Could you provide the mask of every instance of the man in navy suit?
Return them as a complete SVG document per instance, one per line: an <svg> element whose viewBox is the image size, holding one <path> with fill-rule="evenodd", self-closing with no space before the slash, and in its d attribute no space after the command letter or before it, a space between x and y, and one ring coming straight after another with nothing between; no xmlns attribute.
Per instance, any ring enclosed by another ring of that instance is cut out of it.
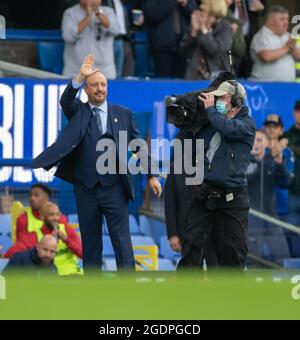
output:
<svg viewBox="0 0 300 340"><path fill-rule="evenodd" d="M85 59L78 75L69 83L62 96L60 103L64 113L69 121L66 127L55 143L48 148L33 161L32 167L49 169L58 165L55 175L60 178L74 184L83 249L83 262L84 268L100 268L102 261L102 215L105 214L118 268L127 269L134 269L134 257L130 235L128 212L128 199L134 199L133 189L128 174L100 174L96 167L96 163L101 153L96 151L96 144L103 139L113 141L118 155L119 131L127 131L127 146L130 141L139 138L139 132L134 122L131 111L123 107L107 103L107 80L101 72L93 69L94 55L88 55ZM151 173L149 164L147 171L150 185L156 195L160 196L162 190L159 181ZM75 97L82 85L88 97L88 102L84 103Z"/></svg>

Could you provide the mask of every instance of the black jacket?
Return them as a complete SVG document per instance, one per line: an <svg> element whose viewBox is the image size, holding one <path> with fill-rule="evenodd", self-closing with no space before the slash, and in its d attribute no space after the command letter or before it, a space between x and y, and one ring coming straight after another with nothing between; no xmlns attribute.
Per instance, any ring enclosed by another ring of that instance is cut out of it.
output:
<svg viewBox="0 0 300 340"><path fill-rule="evenodd" d="M171 171L167 178L164 189L165 205L165 212L167 232L168 238L170 238L177 235L180 239L184 239L185 219L185 215L187 207L188 197L188 190L185 184L185 175L181 174L175 174Z"/></svg>
<svg viewBox="0 0 300 340"><path fill-rule="evenodd" d="M48 271L51 273L56 273L57 271L55 266L53 262L47 267L42 267L41 264L41 260L38 256L36 248L23 252L17 253L10 259L8 264L5 270L5 273L15 268L16 270L18 269L35 270L43 270Z"/></svg>
<svg viewBox="0 0 300 340"><path fill-rule="evenodd" d="M177 38L175 31L175 7L178 6L180 16L181 30L182 35L187 30L190 20L191 13L197 8L196 4L194 0L189 0L187 6L183 7L177 4L177 0L145 0L145 17L149 35L150 50L160 50L175 51L177 48Z"/></svg>

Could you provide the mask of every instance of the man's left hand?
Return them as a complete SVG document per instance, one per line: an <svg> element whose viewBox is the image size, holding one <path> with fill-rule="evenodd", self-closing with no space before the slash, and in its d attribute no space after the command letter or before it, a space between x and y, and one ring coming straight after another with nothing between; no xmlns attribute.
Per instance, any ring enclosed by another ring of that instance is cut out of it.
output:
<svg viewBox="0 0 300 340"><path fill-rule="evenodd" d="M156 195L159 197L160 197L162 192L162 188L160 183L156 177L153 177L149 179L149 183L151 188L155 194Z"/></svg>
<svg viewBox="0 0 300 340"><path fill-rule="evenodd" d="M203 102L205 109L206 109L215 105L215 99L213 94L209 93L201 93L201 95L197 98Z"/></svg>

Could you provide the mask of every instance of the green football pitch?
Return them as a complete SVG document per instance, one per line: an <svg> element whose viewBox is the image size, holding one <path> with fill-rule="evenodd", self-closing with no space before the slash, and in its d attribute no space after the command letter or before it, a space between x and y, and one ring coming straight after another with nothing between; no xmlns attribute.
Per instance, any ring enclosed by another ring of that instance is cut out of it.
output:
<svg viewBox="0 0 300 340"><path fill-rule="evenodd" d="M257 271L247 273L243 275L234 273L184 274L158 272L154 273L141 272L130 275L109 273L78 278L37 277L33 275L11 275L6 278L6 299L0 299L0 319L69 319L116 320L147 319L160 320L239 319L300 319L300 288L299 284L292 283L291 278L298 273L285 272Z"/></svg>

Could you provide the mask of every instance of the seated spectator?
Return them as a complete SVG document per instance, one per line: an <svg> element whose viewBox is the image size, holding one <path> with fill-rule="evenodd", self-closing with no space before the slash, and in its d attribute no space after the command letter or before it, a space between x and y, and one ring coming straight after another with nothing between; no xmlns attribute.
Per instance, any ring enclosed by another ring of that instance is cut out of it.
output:
<svg viewBox="0 0 300 340"><path fill-rule="evenodd" d="M271 152L273 158L281 157L284 164L286 168L289 173L290 183L294 176L294 155L292 150L288 146L288 139L283 138L284 128L282 120L280 116L274 114L268 116L264 124L265 126L265 130L268 140L269 144L269 148ZM276 212L278 216L284 219L286 218L289 212L289 195L288 188L282 188L277 186L275 187L276 205Z"/></svg>
<svg viewBox="0 0 300 340"><path fill-rule="evenodd" d="M226 2L228 9L226 20L230 23L233 33L233 44L231 49L233 58L235 73L238 75L241 62L246 53L247 49L247 46L244 33L243 31L242 22L235 18L234 14L230 8L230 7L233 3L233 0L226 0Z"/></svg>
<svg viewBox="0 0 300 340"><path fill-rule="evenodd" d="M30 190L29 197L30 207L26 208L24 213L19 216L16 223L16 241L22 242L24 237L26 237L29 229L32 230L38 230L43 226L43 221L40 212L42 206L49 202L51 198L52 194L51 189L47 186L40 183L32 185ZM67 219L65 215L61 214L60 217L60 223L67 224Z"/></svg>
<svg viewBox="0 0 300 340"><path fill-rule="evenodd" d="M289 212L288 221L295 225L300 226L300 101L296 101L294 109L294 112L293 112L295 124L289 129L285 135L289 142L289 146L294 153L295 159L295 175L292 183L290 187L289 198Z"/></svg>
<svg viewBox="0 0 300 340"><path fill-rule="evenodd" d="M40 272L41 271L57 272L56 268L54 264L54 260L57 250L57 241L55 237L51 235L45 235L32 249L17 253L11 258L6 268L4 273L6 274L14 270L30 270L34 272L36 271Z"/></svg>
<svg viewBox="0 0 300 340"><path fill-rule="evenodd" d="M149 40L150 50L154 63L156 75L160 77L183 77L185 69L185 59L180 55L179 50L180 41L187 30L189 25L192 12L197 8L196 4L194 0L145 0L145 18L149 35Z"/></svg>
<svg viewBox="0 0 300 340"><path fill-rule="evenodd" d="M77 73L81 66L82 62L88 51L92 53L95 57L95 68L100 70L108 79L112 79L116 78L116 69L114 61L114 51L113 47L114 37L120 33L118 22L115 15L113 9L106 6L101 6L102 0L80 0L78 4L68 9L64 13L62 23L62 35L65 42L64 61L64 67L63 74L71 78Z"/></svg>
<svg viewBox="0 0 300 340"><path fill-rule="evenodd" d="M28 226L27 233L23 235L22 241L19 241L9 249L5 256L7 258L11 258L14 254L28 250L36 246L37 242L41 240L44 235L52 235L56 237L58 241L57 250L57 254L55 258L55 264L58 270L59 275L81 274L81 270L78 266L78 257L82 259L82 249L81 240L74 229L66 224L60 223L60 213L59 209L55 204L48 202L41 208L41 215L44 222L40 229L32 229Z"/></svg>
<svg viewBox="0 0 300 340"><path fill-rule="evenodd" d="M207 79L214 78L222 71L231 71L227 51L231 49L233 41L233 33L230 25L225 18L227 14L227 8L225 0L203 0L199 10L193 11L191 22L191 28L184 38L181 44L181 52L188 57L185 79Z"/></svg>
<svg viewBox="0 0 300 340"><path fill-rule="evenodd" d="M289 15L288 10L280 6L273 6L270 10L268 14L266 23L254 37L251 46L251 53L254 63L251 76L251 80L260 81L270 81L293 82L296 80L295 60L300 60L300 50L296 45L296 38L291 35L288 31L289 21Z"/></svg>

